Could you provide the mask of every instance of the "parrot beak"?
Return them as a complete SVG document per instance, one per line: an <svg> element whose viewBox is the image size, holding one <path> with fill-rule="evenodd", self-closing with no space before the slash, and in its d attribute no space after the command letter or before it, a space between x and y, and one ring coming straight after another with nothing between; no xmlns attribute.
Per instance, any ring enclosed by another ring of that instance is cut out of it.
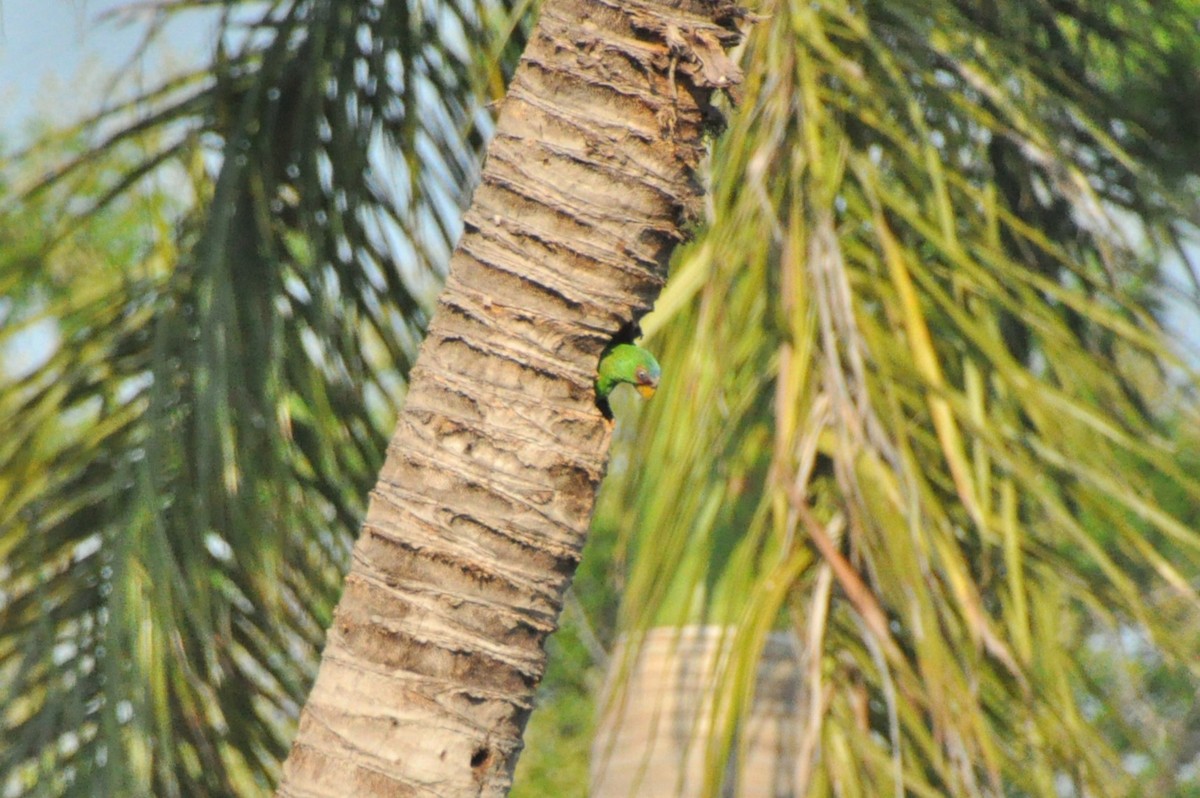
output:
<svg viewBox="0 0 1200 798"><path fill-rule="evenodd" d="M638 392L646 399L653 397L657 389L657 385L648 383L642 383L635 386Z"/></svg>

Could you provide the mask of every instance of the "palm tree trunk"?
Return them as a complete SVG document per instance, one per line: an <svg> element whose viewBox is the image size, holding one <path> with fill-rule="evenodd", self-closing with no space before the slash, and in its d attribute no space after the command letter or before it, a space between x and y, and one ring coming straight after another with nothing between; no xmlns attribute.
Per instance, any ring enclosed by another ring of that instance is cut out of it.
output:
<svg viewBox="0 0 1200 798"><path fill-rule="evenodd" d="M737 79L721 48L735 41L736 8L704 2L548 0L510 87L445 288L411 377L410 391L371 502L313 688L283 773L279 796L493 796L506 794L544 662L543 640L555 629L564 593L575 570L606 461L610 427L595 405L592 386L598 355L609 340L649 307L662 285L667 262L700 193L692 174L712 91Z"/></svg>
<svg viewBox="0 0 1200 798"><path fill-rule="evenodd" d="M711 769L709 747L715 732L732 718L717 710L720 670L736 631L730 626L655 627L645 632L632 661L628 661L627 641L620 639L612 655L608 681L600 701L601 719L592 745L590 798L697 798L712 794L727 798L788 798L799 795L803 728L807 705L798 640L788 632L772 632L762 653L755 682L753 702L739 722L737 750L741 753L726 762L716 792L708 792L707 776Z"/></svg>

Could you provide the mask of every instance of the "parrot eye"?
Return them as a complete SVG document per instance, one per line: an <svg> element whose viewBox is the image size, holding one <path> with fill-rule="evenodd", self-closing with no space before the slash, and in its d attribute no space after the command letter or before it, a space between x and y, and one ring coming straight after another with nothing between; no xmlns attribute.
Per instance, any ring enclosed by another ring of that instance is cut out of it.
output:
<svg viewBox="0 0 1200 798"><path fill-rule="evenodd" d="M638 367L636 371L636 377L639 382L644 382L647 378L647 373L644 367Z"/></svg>

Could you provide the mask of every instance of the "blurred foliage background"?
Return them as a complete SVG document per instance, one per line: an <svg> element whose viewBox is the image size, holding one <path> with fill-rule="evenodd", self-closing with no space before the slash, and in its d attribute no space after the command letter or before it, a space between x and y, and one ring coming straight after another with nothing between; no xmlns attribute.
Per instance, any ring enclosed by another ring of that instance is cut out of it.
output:
<svg viewBox="0 0 1200 798"><path fill-rule="evenodd" d="M810 795L1200 795L1198 507L1195 351L1170 325L1196 327L1199 190L1200 6L1195 0L864 2L765 0L741 56L747 78L703 178L712 186L707 215L644 328L667 373L660 394L647 406L625 403L595 529L551 655L513 794L584 796L596 693L616 641L655 628L712 623L733 631L719 679L712 785L737 746L735 730L766 635L789 630L806 644L805 679L817 701L803 731L816 755L807 774ZM145 5L149 47L163 18L204 12L217 26L208 63L134 87L78 123L48 125L4 154L0 175L0 728L0 795L266 795L314 671L324 628L488 134L534 10L531 3L362 0L153 0Z"/></svg>

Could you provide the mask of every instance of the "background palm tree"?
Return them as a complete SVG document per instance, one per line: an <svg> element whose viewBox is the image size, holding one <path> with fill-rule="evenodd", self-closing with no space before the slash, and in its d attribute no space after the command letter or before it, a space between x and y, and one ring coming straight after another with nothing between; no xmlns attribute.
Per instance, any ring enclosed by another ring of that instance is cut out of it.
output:
<svg viewBox="0 0 1200 798"><path fill-rule="evenodd" d="M1176 357L1161 327L1164 284L1187 297L1192 276L1159 269L1195 225L1195 2L1124 3L769 3L743 58L749 80L712 164L709 221L673 276L651 330L668 378L618 457L598 529L603 552L615 527L627 533L615 559L629 568L620 628L631 633L690 622L729 629L712 701L710 787L735 753L758 659L772 633L792 631L807 650L803 677L815 700L802 728L800 781L823 794L1103 794L1182 791L1196 722L1169 699L1194 693L1195 483L1186 453L1194 436L1190 362ZM251 794L268 790L309 680L354 532L434 290L489 122L481 91L499 91L520 44L524 10L468 4L227 3L214 62L9 160L1 281L5 337L43 317L55 320L55 353L30 373L7 373L0 410L13 434L0 438L0 546L5 594L0 599L0 768L7 794ZM612 611L584 597L602 634Z"/></svg>
<svg viewBox="0 0 1200 798"><path fill-rule="evenodd" d="M9 795L252 795L270 789L308 689L366 495L380 464L409 366L429 312L490 121L484 92L520 45L519 27L506 4L436 3L245 2L221 5L212 62L164 81L8 158L2 275L5 337L50 319L51 354L29 372L7 374L0 398L6 427L0 442L0 533L4 592L0 602L0 790ZM151 6L156 22L209 4L165 3Z"/></svg>
<svg viewBox="0 0 1200 798"><path fill-rule="evenodd" d="M621 629L661 650L662 628L689 626L677 648L713 665L694 728L705 728L710 792L727 776L728 757L745 758L758 663L770 637L790 630L800 650L806 691L792 790L804 795L1167 795L1193 782L1194 737L1167 739L1149 730L1168 721L1137 695L1150 685L1120 682L1144 670L1195 688L1196 639L1180 619L1195 616L1199 536L1192 523L1199 496L1188 450L1195 435L1194 370L1163 325L1165 302L1195 302L1196 160L1186 135L1197 105L1194 85L1177 79L1200 68L1195 3L776 3L768 3L745 52L745 99L712 157L710 219L645 324L669 378L637 429L627 468L610 476L605 504L629 547ZM622 647L606 712L615 729L592 750L600 786L605 755L625 769L643 753L647 708L623 722L621 688L639 689L643 668L672 669ZM645 795L675 794L679 771L652 767ZM714 653L692 652L696 624L725 632ZM664 708L657 722L668 735L672 715Z"/></svg>

